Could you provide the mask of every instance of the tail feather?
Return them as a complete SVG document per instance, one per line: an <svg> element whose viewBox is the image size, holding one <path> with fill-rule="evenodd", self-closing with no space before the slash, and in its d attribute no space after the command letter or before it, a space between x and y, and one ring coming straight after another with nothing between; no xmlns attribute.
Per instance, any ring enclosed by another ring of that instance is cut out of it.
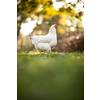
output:
<svg viewBox="0 0 100 100"><path fill-rule="evenodd" d="M30 40L32 35L33 36L32 34L29 34L29 35Z"/></svg>

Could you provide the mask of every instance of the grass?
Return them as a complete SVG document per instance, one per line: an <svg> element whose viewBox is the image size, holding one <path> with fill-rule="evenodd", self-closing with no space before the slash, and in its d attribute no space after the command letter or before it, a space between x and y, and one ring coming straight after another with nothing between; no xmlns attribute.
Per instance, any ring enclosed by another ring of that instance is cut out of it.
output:
<svg viewBox="0 0 100 100"><path fill-rule="evenodd" d="M48 54L44 53L41 54L41 57L39 54L30 52L32 53L17 53L17 99L20 100L84 100L84 52L80 53L82 52L66 53L52 52Z"/></svg>

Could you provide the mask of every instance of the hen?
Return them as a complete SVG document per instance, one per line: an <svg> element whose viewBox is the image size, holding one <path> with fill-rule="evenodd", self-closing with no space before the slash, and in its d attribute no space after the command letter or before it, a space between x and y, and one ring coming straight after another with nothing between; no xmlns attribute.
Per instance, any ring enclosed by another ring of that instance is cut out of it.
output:
<svg viewBox="0 0 100 100"><path fill-rule="evenodd" d="M53 24L50 28L48 34L46 35L34 36L36 35L29 34L29 36L32 41L32 43L38 51L42 52L43 51L50 52L52 47L56 46L57 44L57 36L56 32L57 24Z"/></svg>

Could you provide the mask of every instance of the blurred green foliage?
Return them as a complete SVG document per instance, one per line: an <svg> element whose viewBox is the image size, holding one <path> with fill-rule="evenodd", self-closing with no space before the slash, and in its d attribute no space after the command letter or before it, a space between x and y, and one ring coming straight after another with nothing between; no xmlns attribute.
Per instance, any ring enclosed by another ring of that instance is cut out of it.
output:
<svg viewBox="0 0 100 100"><path fill-rule="evenodd" d="M48 53L50 54L42 53L41 55L36 53L28 53L22 52L24 53L17 53L17 100L84 100L84 52L64 53L54 52Z"/></svg>
<svg viewBox="0 0 100 100"><path fill-rule="evenodd" d="M51 17L57 15L62 15L62 12L64 14L68 14L66 15L70 14L72 16L77 16L75 15L79 16L76 18L80 18L83 14L82 10L81 12L80 10L77 14L74 9L75 8L77 3L82 1L80 0L78 0L75 5L75 2L74 4L70 2L68 3L65 2L65 0L61 0L59 1L64 1L64 2L67 7L63 6L61 8L60 7L58 11L54 9L52 0L21 0L21 1L17 6L17 15L21 14L19 13L24 13L26 16L30 17L31 14L35 14L36 16L43 15L44 15L44 18ZM41 6L42 9L40 11L37 9ZM68 6L69 5L71 6Z"/></svg>
<svg viewBox="0 0 100 100"><path fill-rule="evenodd" d="M68 2L70 3L66 3L65 0L61 0L59 1L64 1L65 5L66 6L63 6L57 10L55 10L53 4L52 0L21 0L21 1L17 6L17 18L20 17L18 21L17 19L17 31L18 29L17 34L17 36L19 36L21 23L27 22L26 21L27 18L32 18L30 19L35 20L36 16L38 20L41 15L43 18L44 19L45 18L49 19L48 20L54 16L59 15L59 16L63 16L66 15L66 19L67 19L69 15L72 21L73 20L74 22L75 18L76 18L80 20L84 13L85 12L81 11L76 12L74 8L75 8L77 3L81 2L81 0L77 0L77 2L73 4L74 3ZM64 21L62 22L61 23L61 24L65 22ZM60 0L56 0L57 2Z"/></svg>

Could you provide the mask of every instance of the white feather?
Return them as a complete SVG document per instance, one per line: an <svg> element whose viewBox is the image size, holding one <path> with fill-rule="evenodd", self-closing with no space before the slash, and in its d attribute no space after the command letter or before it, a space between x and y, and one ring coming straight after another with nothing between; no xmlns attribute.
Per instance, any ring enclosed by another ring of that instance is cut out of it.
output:
<svg viewBox="0 0 100 100"><path fill-rule="evenodd" d="M50 52L52 47L56 46L57 44L57 36L55 26L55 24L51 26L47 35L45 35L35 36L30 34L29 36L32 41L32 43L38 51L45 51Z"/></svg>

